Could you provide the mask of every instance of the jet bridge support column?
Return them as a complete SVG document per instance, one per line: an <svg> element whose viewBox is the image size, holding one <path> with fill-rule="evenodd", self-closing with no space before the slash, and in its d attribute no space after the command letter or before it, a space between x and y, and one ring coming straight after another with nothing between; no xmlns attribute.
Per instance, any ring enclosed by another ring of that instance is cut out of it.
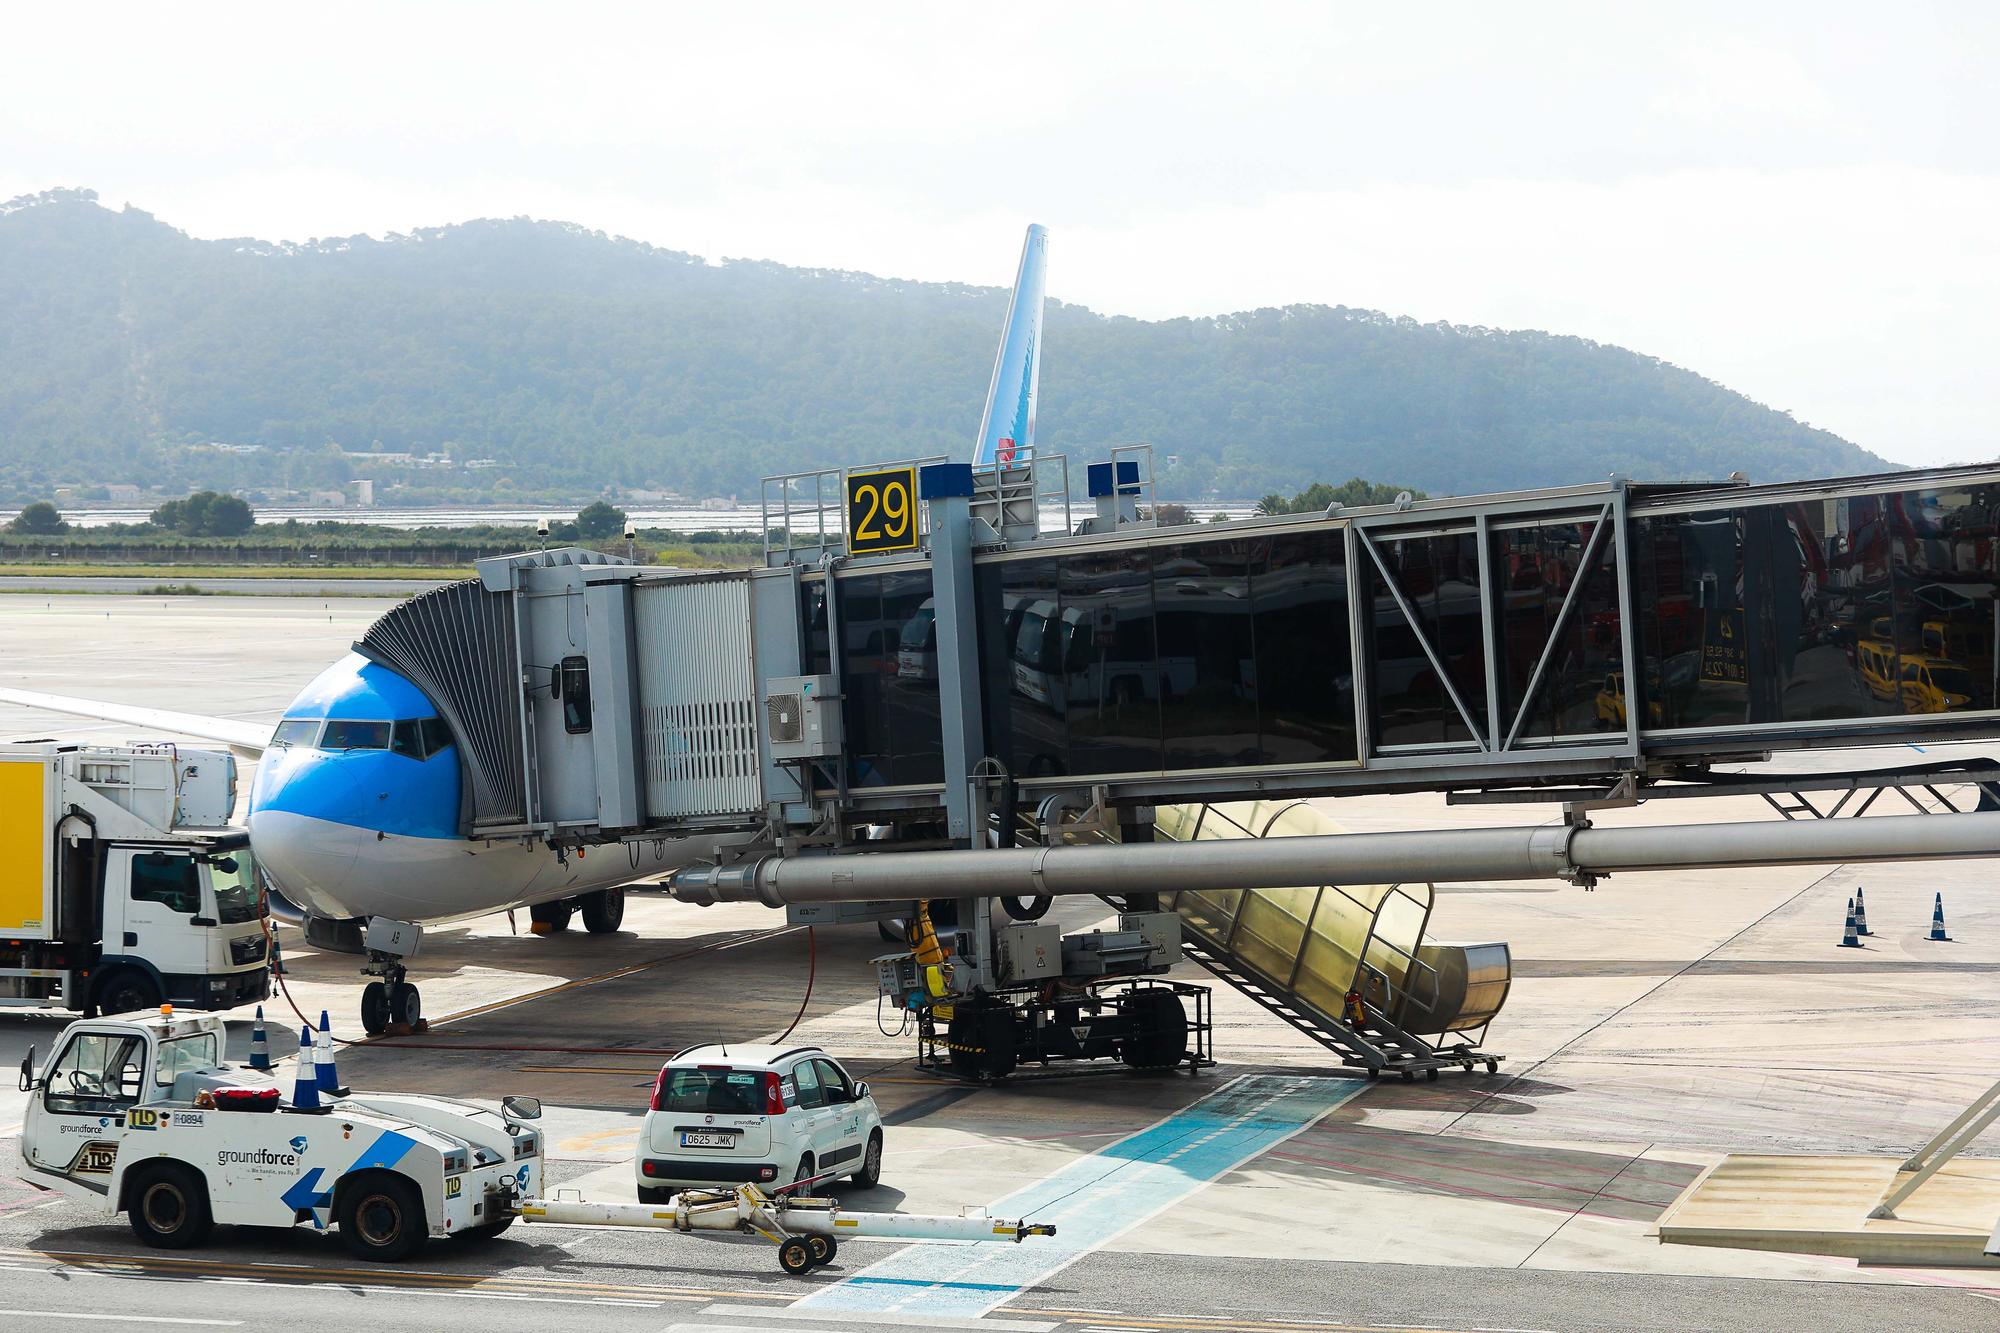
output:
<svg viewBox="0 0 2000 1333"><path fill-rule="evenodd" d="M944 463L924 466L920 472L920 495L929 508L934 617L948 837L963 844L984 846L984 829L975 827L971 774L984 748L983 708L979 677L979 629L973 584L973 523L968 505L974 489L970 464Z"/></svg>

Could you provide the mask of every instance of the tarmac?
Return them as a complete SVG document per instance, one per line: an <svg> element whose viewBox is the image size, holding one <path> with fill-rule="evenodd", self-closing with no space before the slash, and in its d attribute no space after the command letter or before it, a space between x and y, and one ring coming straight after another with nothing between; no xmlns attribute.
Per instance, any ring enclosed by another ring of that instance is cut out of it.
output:
<svg viewBox="0 0 2000 1333"><path fill-rule="evenodd" d="M662 1053L707 1040L790 1039L822 1045L871 1085L889 1130L883 1185L831 1191L858 1208L943 1212L1010 1201L1076 1211L1050 1249L847 1244L837 1264L802 1281L779 1275L768 1244L522 1224L488 1246L435 1245L407 1266L363 1269L316 1233L221 1232L210 1249L171 1255L138 1247L127 1230L0 1174L0 1305L19 1313L321 1327L363 1319L449 1330L531 1318L551 1328L1526 1329L2000 1328L2000 1275L1985 1270L1864 1267L1840 1258L1659 1244L1656 1220L1690 1182L1729 1152L1907 1154L1992 1081L2000 1046L2000 915L1992 863L1956 863L1620 876L1589 892L1554 882L1440 886L1432 935L1511 943L1517 980L1487 1046L1508 1056L1499 1073L1371 1085L1226 986L1215 990L1217 1067L1195 1075L1098 1074L970 1088L914 1067L914 1043L876 1003L868 958L886 949L871 926L799 930L753 904L697 908L638 892L617 935L536 937L501 915L432 932L413 970L434 1023L426 1035L343 1045L340 1072L355 1087L432 1091L490 1102L511 1092L544 1099L553 1183L602 1199L632 1199L631 1149ZM363 599L0 597L1 684L237 717L271 718L390 603ZM1352 830L1542 823L1558 813L1547 806L1447 806L1440 797L1345 798L1329 807ZM286 932L287 990L300 1011L358 1039L356 959L311 953ZM1252 1093L1292 1107L1194 1161L1155 1147ZM1762 801L1727 799L1603 812L1601 823L1778 818ZM131 728L7 710L0 737L137 738ZM47 1047L67 1016L0 1012L0 1059ZM1860 950L1837 948L1846 897L1865 883L1873 935ZM25 1095L0 1091L0 1167L10 1168ZM1074 931L1106 917L1099 904L1063 901L1052 918ZM1879 751L1787 761L1787 769L1895 762ZM279 1054L299 1022L281 996L265 1009ZM1924 939L1940 890L1955 941Z"/></svg>

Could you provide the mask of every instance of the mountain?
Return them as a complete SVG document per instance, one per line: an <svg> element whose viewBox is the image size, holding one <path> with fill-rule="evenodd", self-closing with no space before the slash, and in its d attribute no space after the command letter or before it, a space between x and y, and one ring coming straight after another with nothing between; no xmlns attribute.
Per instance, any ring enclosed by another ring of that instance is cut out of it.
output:
<svg viewBox="0 0 2000 1333"><path fill-rule="evenodd" d="M495 461L489 471L454 474L499 489L648 486L754 497L759 475L828 464L965 452L975 431L1007 296L1004 290L731 260L722 264L566 224L514 219L299 244L195 239L138 209L106 210L90 191L59 190L0 204L0 499L74 481L249 487L324 485L394 467L345 457L355 451L434 453ZM1083 462L1129 440L1154 445L1165 497L1246 496L1360 475L1446 494L1593 480L1615 471L1659 481L1745 472L1760 481L1891 468L1882 458L1659 359L1574 337L1430 324L1344 307L1300 306L1150 323L1052 302L1047 314L1039 442ZM215 442L265 447L247 456L194 447Z"/></svg>

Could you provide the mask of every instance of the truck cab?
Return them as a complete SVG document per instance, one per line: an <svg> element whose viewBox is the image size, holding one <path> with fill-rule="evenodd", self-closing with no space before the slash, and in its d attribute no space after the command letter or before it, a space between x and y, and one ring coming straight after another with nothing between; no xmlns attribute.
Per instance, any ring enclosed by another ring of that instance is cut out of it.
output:
<svg viewBox="0 0 2000 1333"><path fill-rule="evenodd" d="M162 845L114 844L103 849L100 937L101 947L94 971L94 1008L105 1013L148 1010L165 1001L185 1008L222 1009L267 998L270 986L264 968L267 945L267 914L246 835L238 835Z"/></svg>

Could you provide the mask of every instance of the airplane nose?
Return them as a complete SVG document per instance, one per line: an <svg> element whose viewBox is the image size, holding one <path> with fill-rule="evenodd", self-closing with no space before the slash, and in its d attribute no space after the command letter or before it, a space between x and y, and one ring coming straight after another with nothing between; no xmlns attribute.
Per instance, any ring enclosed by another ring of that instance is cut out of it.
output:
<svg viewBox="0 0 2000 1333"><path fill-rule="evenodd" d="M256 859L288 899L316 915L339 917L350 915L343 906L367 831L324 816L353 803L360 787L335 766L309 755L278 755L271 771L259 774L248 823Z"/></svg>

